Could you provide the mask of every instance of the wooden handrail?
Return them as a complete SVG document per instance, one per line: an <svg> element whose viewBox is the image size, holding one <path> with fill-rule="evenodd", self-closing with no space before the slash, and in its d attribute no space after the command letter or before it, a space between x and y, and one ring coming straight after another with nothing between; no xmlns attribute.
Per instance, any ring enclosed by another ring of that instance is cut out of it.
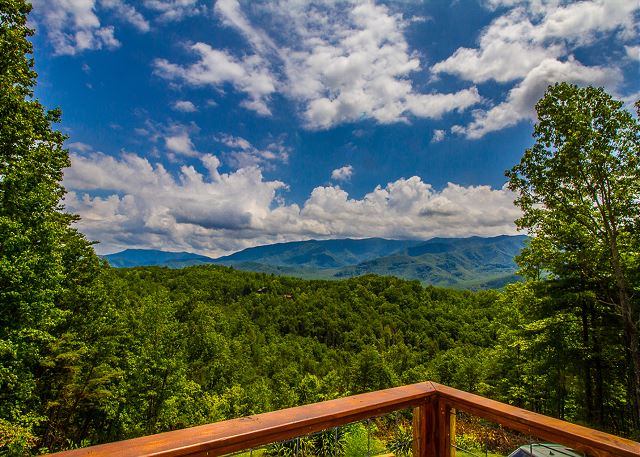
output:
<svg viewBox="0 0 640 457"><path fill-rule="evenodd" d="M594 457L640 457L640 443L550 417L445 386L436 383L432 383L441 402L445 403L446 407L458 409L526 434L544 440L565 445L588 454Z"/></svg>
<svg viewBox="0 0 640 457"><path fill-rule="evenodd" d="M215 456L270 444L410 407L416 407L414 414L414 431L419 445L414 448L421 457L445 457L450 455L451 429L450 415L452 408L459 409L538 438L563 444L584 452L593 457L640 457L640 443L628 440L518 408L431 382L416 384L358 395L190 428L53 454L57 457L101 457L105 456L130 457L152 456L163 457L186 456Z"/></svg>
<svg viewBox="0 0 640 457"><path fill-rule="evenodd" d="M109 456L128 457L155 456L169 457L180 456L217 456L276 442L346 424L370 417L376 416L422 404L434 391L432 383L426 382L368 393L251 416L235 419L123 441L100 445L53 454L57 457L105 457Z"/></svg>

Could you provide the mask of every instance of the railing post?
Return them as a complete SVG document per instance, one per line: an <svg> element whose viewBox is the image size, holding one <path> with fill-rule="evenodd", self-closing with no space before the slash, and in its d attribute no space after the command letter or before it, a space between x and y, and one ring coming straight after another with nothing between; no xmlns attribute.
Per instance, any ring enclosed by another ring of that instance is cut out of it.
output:
<svg viewBox="0 0 640 457"><path fill-rule="evenodd" d="M429 436L431 431L427 428L433 418L431 418L433 409L431 399L427 399L425 403L413 409L413 457L429 457L434 455L428 445L433 444L433 437Z"/></svg>
<svg viewBox="0 0 640 457"><path fill-rule="evenodd" d="M444 438L446 433L449 429L449 416L446 414L446 427L443 422L443 418L440 413L440 403L437 398L427 398L425 403L413 410L413 431L414 435L413 440L414 443L413 452L414 457L449 457L449 441L446 447L441 442L441 437ZM449 439L448 433L445 439Z"/></svg>
<svg viewBox="0 0 640 457"><path fill-rule="evenodd" d="M452 421L456 417L451 415L451 407L443 401L437 398L430 398L422 405L414 409L413 424L414 441L413 448L414 457L452 457L452 439L456 439L451 435ZM455 422L453 426L455 430Z"/></svg>
<svg viewBox="0 0 640 457"><path fill-rule="evenodd" d="M437 430L436 434L437 442L437 457L450 457L451 455L451 408L443 399L435 398L435 401L437 405Z"/></svg>
<svg viewBox="0 0 640 457"><path fill-rule="evenodd" d="M449 429L450 437L450 457L456 457L456 411L454 408L450 408L449 411L450 419L449 423L450 431Z"/></svg>

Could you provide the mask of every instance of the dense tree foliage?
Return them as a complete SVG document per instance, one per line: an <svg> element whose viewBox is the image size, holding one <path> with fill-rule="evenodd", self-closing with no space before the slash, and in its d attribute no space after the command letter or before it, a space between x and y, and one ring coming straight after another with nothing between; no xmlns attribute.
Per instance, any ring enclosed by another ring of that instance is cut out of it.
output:
<svg viewBox="0 0 640 457"><path fill-rule="evenodd" d="M68 436L76 443L90 443L157 432L403 384L433 379L471 390L489 393L481 355L489 352L495 341L496 291L474 293L424 287L415 282L370 276L344 281L310 281L253 273L241 273L225 267L202 266L175 270L152 267L109 271L105 276L113 304L112 369L121 373L103 393L104 411L96 420L95 410L87 420L96 421L82 433Z"/></svg>
<svg viewBox="0 0 640 457"><path fill-rule="evenodd" d="M534 131L535 145L526 151L520 163L508 172L510 188L520 194L516 202L523 209L523 217L516 221L520 228L526 228L532 236L531 244L518 259L536 294L528 304L540 333L546 335L542 342L567 361L547 359L555 367L568 367L558 374L564 377L581 373L587 408L587 417L600 423L612 421L604 412L610 406L608 389L627 389L627 414L637 431L640 427L640 302L638 297L640 256L640 124L624 106L600 89L559 83L550 87L536 106L538 121ZM623 351L611 350L622 347Z"/></svg>
<svg viewBox="0 0 640 457"><path fill-rule="evenodd" d="M97 257L90 244L71 225L75 218L63 211L62 171L69 163L63 135L53 129L61 113L45 110L33 96L35 77L26 18L30 7L22 0L0 0L0 455L24 455L122 439L429 379L555 416L631 436L638 433L639 374L638 343L639 239L640 235L638 150L639 122L601 90L561 84L553 86L537 106L540 120L535 131L536 143L509 175L524 215L518 223L535 235L519 259L528 282L508 286L505 291L468 292L426 287L417 282L368 275L343 281L308 281L218 267L108 269ZM320 436L308 445L323 450L329 438Z"/></svg>
<svg viewBox="0 0 640 457"><path fill-rule="evenodd" d="M32 52L28 38L32 32L26 25L26 16L31 6L20 0L1 0L0 6L0 445L10 448L38 442L36 435L52 435L46 430L56 422L51 417L65 418L51 409L60 409L58 403L70 395L69 384L77 373L70 371L70 362L83 356L88 344L78 333L79 314L88 303L85 292L100 264L89 243L70 226L75 217L63 212L61 204L64 190L60 183L63 168L69 165L68 154L63 147L64 135L52 129L52 124L59 120L60 112L56 110L46 111L38 101L32 98L36 75L33 69L33 60L26 57Z"/></svg>
<svg viewBox="0 0 640 457"><path fill-rule="evenodd" d="M65 370L49 374L48 383L59 386L59 393L47 411L46 428L36 428L40 445L58 449L128 438L429 379L569 420L585 423L588 419L583 403L584 386L576 374L581 362L580 314L570 319L558 311L545 320L539 317L555 302L540 297L533 284L514 285L502 293L495 291L470 292L426 287L417 282L388 277L366 276L343 281L313 281L242 272L220 266L198 266L177 270L155 267L103 271L92 285L91 296L100 305L83 313L83 319L90 322L74 342L86 342L66 359ZM601 357L606 420L600 427L616 433L630 433L624 389L624 353L612 337L602 341ZM560 319L564 325L553 326Z"/></svg>

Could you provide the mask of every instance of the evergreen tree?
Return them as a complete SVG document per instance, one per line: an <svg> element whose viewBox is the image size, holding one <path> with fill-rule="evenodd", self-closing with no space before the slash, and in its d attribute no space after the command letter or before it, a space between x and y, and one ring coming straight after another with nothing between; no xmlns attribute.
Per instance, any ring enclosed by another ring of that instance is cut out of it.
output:
<svg viewBox="0 0 640 457"><path fill-rule="evenodd" d="M71 225L76 217L64 212L61 202L65 192L61 183L64 168L69 166L68 152L63 145L65 136L52 128L60 118L60 110L47 110L32 97L37 75L33 69L32 46L28 39L34 32L27 27L27 16L32 7L23 0L0 0L0 426L12 437L0 444L8 447L37 443L36 434L46 425L45 402L50 399L47 386L42 383L60 362L54 353L62 333L68 330L68 321L73 312L69 298L81 286L91 281L92 272L99 264L91 246Z"/></svg>

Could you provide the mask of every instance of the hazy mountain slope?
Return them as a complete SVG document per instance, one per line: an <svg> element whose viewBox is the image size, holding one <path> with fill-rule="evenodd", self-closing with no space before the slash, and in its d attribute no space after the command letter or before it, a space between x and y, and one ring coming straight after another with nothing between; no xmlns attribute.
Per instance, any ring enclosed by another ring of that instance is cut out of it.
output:
<svg viewBox="0 0 640 457"><path fill-rule="evenodd" d="M524 245L527 236L500 236L491 238L476 237L452 239L435 238L407 248L392 255L375 259L342 269L336 273L336 277L342 278L371 273L383 275L392 275L408 279L416 279L426 283L447 286L465 285L465 283L481 288L484 283L503 285L504 280L513 277L517 269L514 259Z"/></svg>
<svg viewBox="0 0 640 457"><path fill-rule="evenodd" d="M313 240L297 242L282 243L246 249L234 254L216 259L216 263L228 265L235 265L246 262L255 262L275 266L302 267L325 269L339 268L386 256L392 253L422 243L418 241L390 240L378 238L363 239Z"/></svg>
<svg viewBox="0 0 640 457"><path fill-rule="evenodd" d="M128 267L150 265L160 265L175 268L204 263L215 263L230 266L240 270L261 272L312 279L341 279L367 274L390 275L406 279L416 279L427 284L474 289L503 287L507 283L518 280L514 258L524 246L526 236L499 236L491 238L474 237L468 238L436 238L426 241L412 241L388 240L376 238L360 240L352 239L292 242L250 248L231 255L216 259L189 253L174 253L150 250L129 250L105 256L113 267Z"/></svg>
<svg viewBox="0 0 640 457"><path fill-rule="evenodd" d="M141 266L166 266L174 268L207 263L213 263L213 258L186 252L169 252L158 250L136 249L128 249L120 252L103 256L109 263L113 267L121 268Z"/></svg>

